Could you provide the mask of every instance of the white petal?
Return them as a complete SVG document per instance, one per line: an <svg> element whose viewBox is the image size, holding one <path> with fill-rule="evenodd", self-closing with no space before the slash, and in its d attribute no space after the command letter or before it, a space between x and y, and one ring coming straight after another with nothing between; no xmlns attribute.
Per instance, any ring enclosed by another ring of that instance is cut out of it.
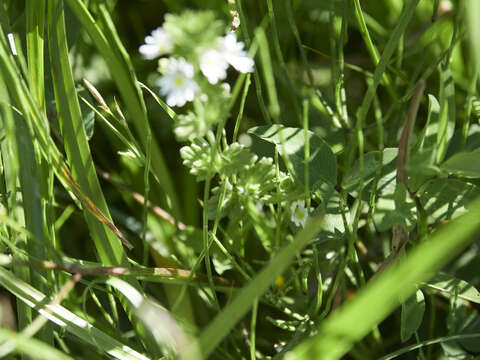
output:
<svg viewBox="0 0 480 360"><path fill-rule="evenodd" d="M154 45L146 44L144 44L139 47L139 51L143 58L151 60L159 56L160 55L158 47Z"/></svg>
<svg viewBox="0 0 480 360"><path fill-rule="evenodd" d="M173 41L170 35L162 28L160 27L152 31L151 35L146 36L144 45L140 46L139 50L142 56L147 59L152 59L167 53L171 52L173 49Z"/></svg>
<svg viewBox="0 0 480 360"><path fill-rule="evenodd" d="M229 63L238 71L242 73L248 73L253 72L254 61L246 55L244 56L230 57L229 59Z"/></svg>
<svg viewBox="0 0 480 360"><path fill-rule="evenodd" d="M200 58L200 67L201 71L211 84L216 84L220 80L226 79L226 70L228 65L223 54L216 50L211 49L203 52Z"/></svg>

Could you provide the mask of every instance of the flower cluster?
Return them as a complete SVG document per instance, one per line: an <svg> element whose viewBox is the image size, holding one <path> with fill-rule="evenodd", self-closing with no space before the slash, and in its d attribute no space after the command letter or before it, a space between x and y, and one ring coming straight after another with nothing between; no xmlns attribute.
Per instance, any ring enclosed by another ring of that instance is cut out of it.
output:
<svg viewBox="0 0 480 360"><path fill-rule="evenodd" d="M227 70L230 65L241 73L253 72L254 63L245 50L243 42L238 42L235 33L229 33L222 37L218 36L212 43L207 46L203 45L195 50L188 60L177 54L159 60L159 72L163 75L155 82L159 87L160 94L166 97L167 105L181 107L187 103L193 101L196 94L202 93L200 73L207 79L210 84L216 84L227 77ZM139 47L139 51L143 58L151 60L161 56L174 53L177 46L175 36L167 30L172 27L158 27L149 35L145 37L145 43ZM177 47L181 48L181 44Z"/></svg>

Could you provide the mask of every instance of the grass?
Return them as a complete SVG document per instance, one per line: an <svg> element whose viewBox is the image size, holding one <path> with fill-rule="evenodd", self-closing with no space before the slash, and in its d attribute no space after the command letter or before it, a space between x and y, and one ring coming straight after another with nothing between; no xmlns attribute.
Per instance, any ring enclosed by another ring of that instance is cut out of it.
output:
<svg viewBox="0 0 480 360"><path fill-rule="evenodd" d="M1 151L0 262L1 308L0 355L8 359L284 359L451 358L472 359L480 353L478 315L478 262L480 174L477 79L480 59L477 1L296 1L279 2L155 1L7 0L0 4L0 147ZM202 52L218 45L231 28L255 62L251 75L230 57L213 70L230 67L219 83L206 80ZM193 65L194 98L176 107L155 81L172 58L184 58ZM137 50L151 30L161 25L174 43L160 61L143 59Z"/></svg>

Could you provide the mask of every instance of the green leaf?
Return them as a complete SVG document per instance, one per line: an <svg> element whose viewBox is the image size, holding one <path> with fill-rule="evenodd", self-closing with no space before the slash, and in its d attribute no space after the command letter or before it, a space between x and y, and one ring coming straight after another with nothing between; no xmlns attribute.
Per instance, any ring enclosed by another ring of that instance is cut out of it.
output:
<svg viewBox="0 0 480 360"><path fill-rule="evenodd" d="M402 342L408 341L412 335L416 332L422 323L425 310L425 301L424 296L421 290L417 290L416 294L410 297L402 304L401 323L401 338Z"/></svg>
<svg viewBox="0 0 480 360"><path fill-rule="evenodd" d="M447 63L440 66L440 115L437 136L437 149L436 160L439 164L443 159L446 153L448 145L453 135L455 128L456 117L455 98L455 82L453 78L448 64Z"/></svg>
<svg viewBox="0 0 480 360"><path fill-rule="evenodd" d="M378 230L381 231L386 231L391 229L395 225L403 225L408 230L412 230L416 223L416 209L415 204L409 193L403 184L397 184L393 193L391 194L383 194L378 200L373 217Z"/></svg>
<svg viewBox="0 0 480 360"><path fill-rule="evenodd" d="M198 181L204 180L218 173L228 176L241 171L246 170L248 166L254 162L255 156L244 146L238 143L233 143L229 145L221 152L215 150L215 139L213 133L207 133L207 139L201 138L195 138L190 146L185 146L180 149L180 154L183 159L183 164L191 169L190 172L196 176Z"/></svg>
<svg viewBox="0 0 480 360"><path fill-rule="evenodd" d="M480 148L472 152L463 152L457 153L444 162L440 167L449 174L467 178L480 178Z"/></svg>
<svg viewBox="0 0 480 360"><path fill-rule="evenodd" d="M409 254L392 267L387 268L357 294L353 300L347 302L321 323L316 335L306 340L295 348L288 356L292 359L340 359L354 344L368 334L374 326L379 324L383 320L396 308L400 297L406 298L416 291L414 284L423 281L427 281L429 277L473 241L480 228L480 198L472 206L469 212L435 233L430 239L422 242L411 250Z"/></svg>
<svg viewBox="0 0 480 360"><path fill-rule="evenodd" d="M304 248L313 237L317 234L321 227L321 222L318 218L310 221L300 233L296 236L294 240L283 248L273 257L265 268L242 289L238 293L234 299L223 309L201 334L199 342L203 357L207 358L229 332L236 324L249 310L258 297L264 293L280 274L282 274L296 254ZM194 349L194 343L187 350L187 354Z"/></svg>
<svg viewBox="0 0 480 360"><path fill-rule="evenodd" d="M435 158L436 150L433 146L429 148L424 148L411 155L408 161L407 167L408 171L408 183L410 191L415 192L424 184L430 179L435 176L441 175L442 173L439 167L435 165Z"/></svg>
<svg viewBox="0 0 480 360"><path fill-rule="evenodd" d="M378 196L385 194L393 194L395 191L398 148L386 148L383 152L382 164L380 164L380 152L376 151L370 152L364 155L364 160L363 183L364 184L363 199L368 201L369 198L372 191L376 192ZM358 196L358 189L362 180L362 174L360 170L360 165L359 161L356 161L351 169L348 171L343 180L342 187L353 196ZM374 180L381 165L380 177L376 189L373 190Z"/></svg>
<svg viewBox="0 0 480 360"><path fill-rule="evenodd" d="M86 112L83 116L83 122L85 129L86 136L88 141L93 137L94 130L95 116L95 112L92 110Z"/></svg>
<svg viewBox="0 0 480 360"><path fill-rule="evenodd" d="M466 0L466 8L467 8L465 12L467 19L468 30L469 38L473 54L474 60L476 63L477 68L480 67L480 45L478 41L478 37L480 34L480 24L478 21L478 15L480 12L480 3L475 0Z"/></svg>
<svg viewBox="0 0 480 360"><path fill-rule="evenodd" d="M438 125L440 114L440 105L438 101L433 94L428 94L428 111L427 120L423 130L419 138L415 147L421 149L434 147L436 143L436 138L438 130Z"/></svg>
<svg viewBox="0 0 480 360"><path fill-rule="evenodd" d="M439 291L444 295L448 297L453 299L457 296L462 299L476 303L480 304L480 292L474 287L467 282L463 280L457 278L449 274L445 273L439 273L423 285L427 287L427 288Z"/></svg>
<svg viewBox="0 0 480 360"><path fill-rule="evenodd" d="M293 168L289 169L296 180L303 184L305 181L305 162L304 158L305 150L305 137L303 129L297 128L285 127L281 125L270 125L251 128L249 132L268 142L275 144L280 154L286 163L291 162ZM335 185L337 181L337 168L335 155L327 143L314 133L309 131L310 158L309 165L309 184L314 187L326 182L331 185Z"/></svg>
<svg viewBox="0 0 480 360"><path fill-rule="evenodd" d="M345 224L343 220L342 211L340 205L340 198L339 194L335 191L333 191L333 195L326 200L327 202L323 210L321 210L325 212L324 217L324 225L322 229L317 238L319 242L323 242L327 240L336 240L343 239L345 235ZM352 221L350 218L350 213L347 212L345 215L348 222Z"/></svg>
<svg viewBox="0 0 480 360"><path fill-rule="evenodd" d="M454 219L468 211L468 203L480 195L480 190L477 186L454 179L435 179L422 186L418 192L421 203L429 218L429 223L435 223L442 220L449 220Z"/></svg>

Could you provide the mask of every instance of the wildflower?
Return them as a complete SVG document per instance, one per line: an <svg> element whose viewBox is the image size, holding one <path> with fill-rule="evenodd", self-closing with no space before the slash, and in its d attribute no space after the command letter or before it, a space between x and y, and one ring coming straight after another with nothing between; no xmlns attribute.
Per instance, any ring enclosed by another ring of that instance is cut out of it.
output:
<svg viewBox="0 0 480 360"><path fill-rule="evenodd" d="M226 71L229 65L233 66L238 71L243 73L252 72L254 63L243 48L244 46L243 42L237 42L236 36L234 33L230 33L223 37L218 39L216 48L205 50L200 56L200 70L207 78L211 84L216 84L220 80L225 79L227 75Z"/></svg>
<svg viewBox="0 0 480 360"><path fill-rule="evenodd" d="M165 75L157 79L157 84L160 88L160 94L168 97L166 101L169 106L182 106L187 102L193 100L195 94L198 90L198 86L193 78L194 74L194 69L192 64L188 63L185 59L181 58L177 59L173 58L164 58L159 61L159 71Z"/></svg>
<svg viewBox="0 0 480 360"><path fill-rule="evenodd" d="M253 72L254 61L250 58L245 50L243 50L244 46L244 42L237 42L237 39L235 33L230 33L221 39L220 44L220 50L224 57L226 61L238 71L244 73Z"/></svg>
<svg viewBox="0 0 480 360"><path fill-rule="evenodd" d="M226 79L226 71L228 67L228 63L222 53L214 49L210 49L203 52L200 57L200 69L203 74L208 80L212 84L216 84L220 80Z"/></svg>
<svg viewBox="0 0 480 360"><path fill-rule="evenodd" d="M292 221L294 222L296 226L304 226L308 217L308 213L306 208L305 207L305 201L301 200L302 201L296 201L291 204Z"/></svg>
<svg viewBox="0 0 480 360"><path fill-rule="evenodd" d="M158 27L157 29L153 30L151 34L145 37L145 43L139 47L139 51L145 59L153 59L167 53L171 52L173 49L173 42L170 34L165 31L162 27Z"/></svg>

